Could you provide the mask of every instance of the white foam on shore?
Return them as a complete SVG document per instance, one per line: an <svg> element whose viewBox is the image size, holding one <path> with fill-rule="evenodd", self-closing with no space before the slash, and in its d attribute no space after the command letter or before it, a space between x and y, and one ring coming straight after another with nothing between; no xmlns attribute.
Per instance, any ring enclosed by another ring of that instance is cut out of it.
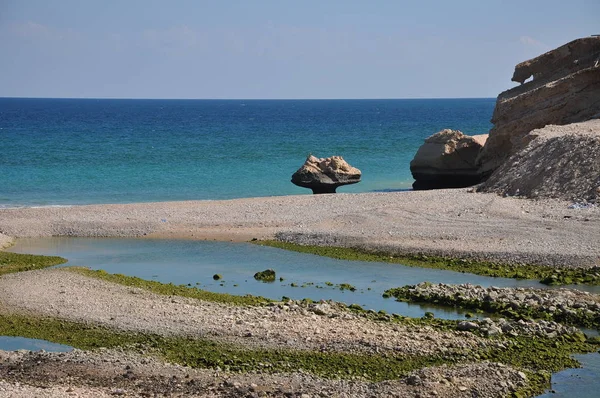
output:
<svg viewBox="0 0 600 398"><path fill-rule="evenodd" d="M75 206L73 205L38 205L34 206L22 205L4 205L0 204L0 209L13 209L34 208L67 208Z"/></svg>

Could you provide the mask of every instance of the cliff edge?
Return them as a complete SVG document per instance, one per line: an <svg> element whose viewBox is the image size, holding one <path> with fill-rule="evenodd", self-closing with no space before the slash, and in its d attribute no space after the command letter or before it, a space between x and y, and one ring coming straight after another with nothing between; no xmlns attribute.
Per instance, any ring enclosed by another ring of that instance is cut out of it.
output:
<svg viewBox="0 0 600 398"><path fill-rule="evenodd" d="M600 37L587 37L573 41L530 60L516 65L512 80L523 84L499 94L492 119L494 126L489 133L489 137L477 160L480 174L485 178L489 176L509 158L527 145L532 137L526 135L533 130L549 125L563 125L585 121L600 117ZM525 82L531 77L531 81Z"/></svg>

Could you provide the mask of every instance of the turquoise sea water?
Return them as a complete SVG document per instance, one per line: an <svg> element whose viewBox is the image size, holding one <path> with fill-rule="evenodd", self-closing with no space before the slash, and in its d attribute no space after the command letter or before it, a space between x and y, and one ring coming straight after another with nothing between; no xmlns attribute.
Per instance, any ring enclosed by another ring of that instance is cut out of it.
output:
<svg viewBox="0 0 600 398"><path fill-rule="evenodd" d="M296 194L309 194L308 190L294 186L290 181L292 173L299 168L310 153L320 157L340 155L364 173L361 184L340 188L339 192L361 192L410 188L413 181L409 169L410 161L425 138L444 128L458 129L468 134L488 133L495 99L349 100L148 100L32 99L0 98L0 207L136 202L201 199L219 199Z"/></svg>

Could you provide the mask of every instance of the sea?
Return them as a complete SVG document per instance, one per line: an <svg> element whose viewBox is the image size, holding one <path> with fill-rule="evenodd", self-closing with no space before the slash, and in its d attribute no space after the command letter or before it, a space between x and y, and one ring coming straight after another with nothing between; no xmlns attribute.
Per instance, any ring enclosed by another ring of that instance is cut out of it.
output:
<svg viewBox="0 0 600 398"><path fill-rule="evenodd" d="M358 184L339 188L337 192L372 192L410 189L413 181L409 168L410 161L425 138L445 128L457 129L471 135L488 133L495 100L491 98L466 99L308 100L180 100L0 98L0 207L47 206L87 204L226 199L249 197L310 194L310 190L297 187L290 182L291 177L310 154L320 157L338 155L362 171L362 181Z"/></svg>

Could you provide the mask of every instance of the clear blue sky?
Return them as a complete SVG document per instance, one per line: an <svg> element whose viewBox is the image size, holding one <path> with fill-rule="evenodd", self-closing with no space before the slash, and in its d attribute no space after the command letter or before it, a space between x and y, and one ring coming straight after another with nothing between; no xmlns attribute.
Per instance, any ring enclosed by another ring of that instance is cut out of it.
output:
<svg viewBox="0 0 600 398"><path fill-rule="evenodd" d="M493 97L516 84L510 81L514 65L576 38L600 33L600 0L450 0L446 1L412 0L329 0L166 1L146 0L0 0L0 97L188 98L392 98Z"/></svg>

